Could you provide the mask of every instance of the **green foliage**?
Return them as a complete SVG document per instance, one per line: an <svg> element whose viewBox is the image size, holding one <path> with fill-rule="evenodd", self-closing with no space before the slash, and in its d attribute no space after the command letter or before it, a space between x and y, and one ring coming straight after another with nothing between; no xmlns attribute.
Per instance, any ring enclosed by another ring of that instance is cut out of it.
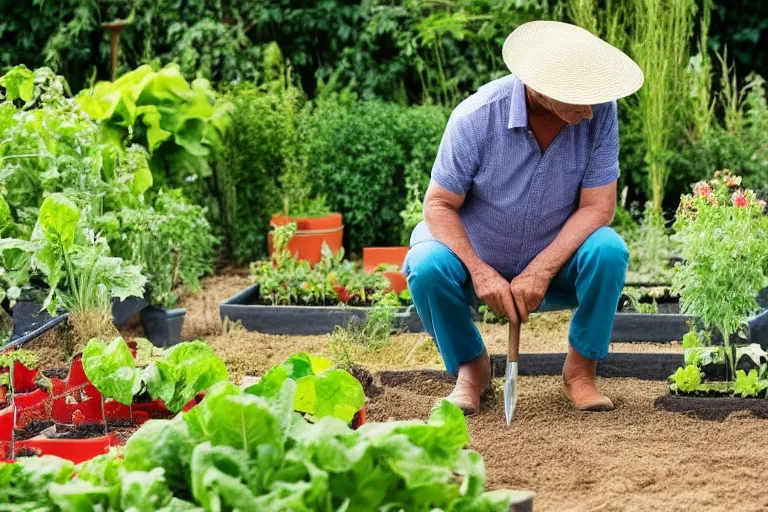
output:
<svg viewBox="0 0 768 512"><path fill-rule="evenodd" d="M307 142L308 168L314 194L325 196L329 209L344 214L346 246L354 253L367 246L392 244L402 238L403 224L399 213L406 208L406 177L408 184L421 184L427 181L445 123L444 111L430 107L420 107L416 110L376 101L355 102L334 96L318 102L315 108L302 124L302 139Z"/></svg>
<svg viewBox="0 0 768 512"><path fill-rule="evenodd" d="M179 287L194 292L200 291L199 277L213 273L213 261L218 240L211 233L212 229L206 217L205 209L187 202L178 190L157 194L154 203L154 208L146 206L138 209L125 209L113 215L108 215L99 219L102 231L112 249L112 253L140 266L147 279L148 298L151 303L168 308L177 303Z"/></svg>
<svg viewBox="0 0 768 512"><path fill-rule="evenodd" d="M39 359L36 353L32 351L23 349L15 349L0 355L0 368L8 368L15 362L19 362L26 368L31 370L37 368L39 363Z"/></svg>
<svg viewBox="0 0 768 512"><path fill-rule="evenodd" d="M48 293L42 306L52 312L60 308L74 312L82 312L92 310L109 310L111 297L117 297L123 300L130 296L142 296L145 279L140 273L139 267L125 264L120 258L110 257L104 239L96 237L93 232L82 226L83 217L76 204L62 194L57 193L47 196L40 208L38 220L30 241L15 239L4 239L0 245L0 252L22 253L28 255L23 261L26 267L23 272L28 275L40 275L48 286Z"/></svg>
<svg viewBox="0 0 768 512"><path fill-rule="evenodd" d="M142 375L146 383L148 394L154 399L160 398L168 409L174 412L178 412L200 392L221 381L228 380L229 376L225 364L213 352L212 348L204 342L196 341L177 345L167 350L160 359L151 362Z"/></svg>
<svg viewBox="0 0 768 512"><path fill-rule="evenodd" d="M692 330L684 335L682 341L682 345L683 349L695 348L704 346L702 339L698 332Z"/></svg>
<svg viewBox="0 0 768 512"><path fill-rule="evenodd" d="M351 510L370 512L395 508L417 512L437 510L501 512L509 510L511 505L530 498L529 493L496 490L485 494L485 468L481 455L465 448L469 438L464 416L457 407L444 400L435 406L427 422L408 421L366 424L355 432L337 418L326 417L314 423L304 422L293 409L296 382L288 378L275 395L267 398L241 391L230 383L221 383L210 389L206 398L197 407L173 420L154 420L143 425L126 444L123 460L113 453L78 466L51 458L22 459L16 464L0 464L0 495L9 503L24 510L60 507L64 510L158 510L162 511L201 510L324 511Z"/></svg>
<svg viewBox="0 0 768 512"><path fill-rule="evenodd" d="M83 368L88 379L103 396L111 398L123 404L129 405L133 402L133 398L142 388L141 372L136 368L134 359L128 347L122 338L116 338L108 344L96 339L90 340L84 349L82 358Z"/></svg>
<svg viewBox="0 0 768 512"><path fill-rule="evenodd" d="M299 89L279 81L261 87L245 84L235 87L226 95L225 100L234 104L231 115L231 129L227 131L224 145L215 169L216 183L219 195L221 219L227 238L231 254L241 262L263 256L266 250L266 234L271 215L280 211L283 207L281 175L296 169L301 163L296 118L299 112L301 97ZM299 183L302 188L311 184Z"/></svg>
<svg viewBox="0 0 768 512"><path fill-rule="evenodd" d="M680 174L698 179L707 175L711 169L729 169L735 174L743 176L745 185L758 189L763 189L768 180L768 103L766 103L765 82L762 77L752 74L747 77L743 86L738 89L735 74L729 75L724 61L723 64L724 72L721 82L720 106L726 114L724 122L713 122L711 128L683 146L681 151L675 153L671 164L676 174Z"/></svg>
<svg viewBox="0 0 768 512"><path fill-rule="evenodd" d="M274 305L332 305L343 304L355 306L368 305L375 301L376 294L385 290L389 285L388 280L379 273L365 273L358 264L345 260L343 248L335 256L324 243L321 253L321 261L312 267L306 260L299 260L288 251L288 244L296 231L296 223L289 224L275 228L274 241L274 253L271 260L253 262L251 266L251 277L254 283L258 283L260 296L263 303Z"/></svg>
<svg viewBox="0 0 768 512"><path fill-rule="evenodd" d="M683 368L678 368L676 372L669 378L672 382L671 387L672 391L678 391L686 393L693 393L701 383L701 381L703 374L697 366L690 364Z"/></svg>
<svg viewBox="0 0 768 512"><path fill-rule="evenodd" d="M186 189L194 199L201 200L199 188L188 184L210 176L209 160L220 145L228 124L229 104L216 100L216 95L206 80L198 79L188 84L176 65L169 65L156 72L149 66L143 66L122 76L113 82L99 82L92 88L79 92L77 101L86 113L99 122L101 140L114 143L118 146L135 141L150 153L155 185Z"/></svg>
<svg viewBox="0 0 768 512"><path fill-rule="evenodd" d="M411 235L414 229L423 219L423 196L418 184L405 185L408 189L408 194L405 209L399 213L403 221L403 234L400 242L405 245L409 245Z"/></svg>
<svg viewBox="0 0 768 512"><path fill-rule="evenodd" d="M756 299L758 292L768 284L768 218L763 213L763 205L757 203L753 191L740 188L741 178L727 173L717 173L713 181L696 183L693 195L683 195L674 226L681 243L681 250L684 261L673 277L674 290L681 295L681 312L698 317L705 329L717 329L727 344L730 336L742 327L749 315L758 309Z"/></svg>
<svg viewBox="0 0 768 512"><path fill-rule="evenodd" d="M756 369L751 369L748 374L743 370L736 370L736 377L733 386L733 391L734 395L739 395L743 398L756 396L768 386L768 382L760 382L758 379L758 373Z"/></svg>
<svg viewBox="0 0 768 512"><path fill-rule="evenodd" d="M178 344L160 353L142 371L136 367L136 362L123 338L117 338L108 344L96 339L89 340L83 353L83 367L87 377L105 397L114 399L123 404L130 405L136 395L145 389L151 399L161 399L169 410L177 413L200 392L221 381L228 380L229 376L225 365L213 352L209 345L198 341Z"/></svg>

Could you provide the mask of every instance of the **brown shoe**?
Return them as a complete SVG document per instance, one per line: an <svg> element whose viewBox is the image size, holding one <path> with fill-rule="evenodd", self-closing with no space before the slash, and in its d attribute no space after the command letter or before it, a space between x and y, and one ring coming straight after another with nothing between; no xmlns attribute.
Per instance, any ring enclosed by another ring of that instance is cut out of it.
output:
<svg viewBox="0 0 768 512"><path fill-rule="evenodd" d="M456 384L454 390L445 399L459 407L466 416L471 416L478 412L482 396L486 391L490 389L492 381L492 370L489 357L487 351L479 357L471 361L460 366Z"/></svg>
<svg viewBox="0 0 768 512"><path fill-rule="evenodd" d="M563 384L562 393L576 410L594 412L603 411L609 411L614 409L614 405L611 400L600 392L596 385L596 370L597 362L586 358L577 352L574 348L570 346L563 369Z"/></svg>

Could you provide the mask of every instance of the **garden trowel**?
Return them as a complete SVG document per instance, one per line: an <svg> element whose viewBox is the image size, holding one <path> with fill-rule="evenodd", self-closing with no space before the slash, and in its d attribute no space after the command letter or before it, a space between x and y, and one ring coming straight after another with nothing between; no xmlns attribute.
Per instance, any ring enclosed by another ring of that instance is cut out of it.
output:
<svg viewBox="0 0 768 512"><path fill-rule="evenodd" d="M509 326L508 349L504 389L505 416L507 425L510 425L515 408L518 396L518 390L517 386L518 376L518 359L520 332L520 324L510 322Z"/></svg>

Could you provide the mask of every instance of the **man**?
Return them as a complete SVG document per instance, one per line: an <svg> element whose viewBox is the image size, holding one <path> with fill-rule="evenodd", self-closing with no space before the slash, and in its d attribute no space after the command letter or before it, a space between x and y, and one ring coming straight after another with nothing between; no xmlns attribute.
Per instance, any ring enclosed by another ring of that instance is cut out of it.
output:
<svg viewBox="0 0 768 512"><path fill-rule="evenodd" d="M444 134L424 202L424 220L414 231L404 268L413 300L428 333L435 339L448 371L457 375L456 388L447 398L469 414L475 413L491 379L490 361L477 327L472 322L470 308L479 299L497 314L506 315L512 323L525 322L534 310L575 309L569 330L569 348L563 371L563 392L577 410L612 410L613 404L596 386L596 362L607 355L610 335L627 268L628 252L624 241L609 227L614 214L617 190L619 141L615 100L636 92L643 83L643 73L629 57L581 28L564 23L537 21L520 26L505 40L503 59L513 74L486 84L453 111Z"/></svg>

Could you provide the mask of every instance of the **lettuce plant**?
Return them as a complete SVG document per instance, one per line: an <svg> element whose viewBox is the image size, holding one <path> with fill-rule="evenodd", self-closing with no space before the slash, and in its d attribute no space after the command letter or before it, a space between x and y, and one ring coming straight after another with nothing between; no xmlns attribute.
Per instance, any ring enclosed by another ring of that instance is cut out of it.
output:
<svg viewBox="0 0 768 512"><path fill-rule="evenodd" d="M295 381L295 397L293 409L299 412L308 414L317 419L329 416L343 420L347 423L351 422L356 412L362 408L365 402L365 395L361 384L345 370L333 368L330 359L311 356L305 353L298 353L293 355L282 364L273 368L257 383L247 388L246 393L273 399L280 391L287 380Z"/></svg>
<svg viewBox="0 0 768 512"><path fill-rule="evenodd" d="M214 384L229 378L225 364L214 353L209 345L198 341L181 343L157 354L143 370L136 367L136 362L123 338L117 338L108 344L96 339L90 340L83 353L83 367L87 377L101 394L126 405L133 403L135 396L145 390L151 399L161 399L170 411L178 412L199 393Z"/></svg>
<svg viewBox="0 0 768 512"><path fill-rule="evenodd" d="M206 80L200 79L188 83L173 63L157 71L146 65L123 75L113 82L99 82L93 88L82 91L76 99L85 112L100 123L101 140L120 147L132 141L141 145L151 154L151 166L157 185L181 188L185 183L206 177L211 174L208 162L209 156L219 147L228 123L229 104L216 101L215 93Z"/></svg>
<svg viewBox="0 0 768 512"><path fill-rule="evenodd" d="M737 370L733 388L734 395L739 395L743 398L756 396L768 386L768 381L758 379L758 371L755 369L751 369L748 374L743 370Z"/></svg>
<svg viewBox="0 0 768 512"><path fill-rule="evenodd" d="M686 393L693 393L701 383L703 375L699 368L694 365L690 364L683 368L678 368L676 372L669 378L672 382L671 387L672 391L680 391Z"/></svg>

